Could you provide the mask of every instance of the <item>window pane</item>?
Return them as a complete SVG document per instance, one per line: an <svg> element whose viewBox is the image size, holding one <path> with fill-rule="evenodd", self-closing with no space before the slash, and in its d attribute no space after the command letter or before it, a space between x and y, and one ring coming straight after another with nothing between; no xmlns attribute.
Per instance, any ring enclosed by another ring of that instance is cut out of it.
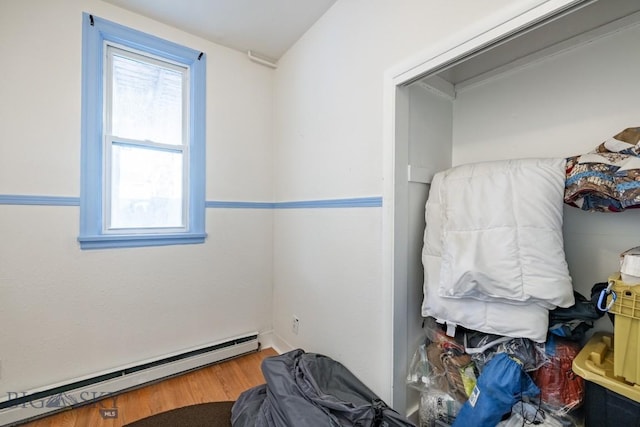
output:
<svg viewBox="0 0 640 427"><path fill-rule="evenodd" d="M172 152L161 150L156 150L143 147L114 144L112 151L112 167L111 228L149 228L184 227L183 206L182 166L183 154L179 152Z"/></svg>
<svg viewBox="0 0 640 427"><path fill-rule="evenodd" d="M182 130L183 74L177 70L152 63L138 61L131 58L113 54L113 66L112 121L112 134L119 137L138 140L144 140L177 145L182 144Z"/></svg>

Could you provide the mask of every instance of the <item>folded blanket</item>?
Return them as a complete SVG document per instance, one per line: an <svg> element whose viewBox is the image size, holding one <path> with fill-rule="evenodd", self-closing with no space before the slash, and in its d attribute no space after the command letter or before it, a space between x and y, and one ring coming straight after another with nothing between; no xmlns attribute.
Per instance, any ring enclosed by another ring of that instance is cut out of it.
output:
<svg viewBox="0 0 640 427"><path fill-rule="evenodd" d="M544 341L547 333L548 309L571 306L574 302L572 284L565 258L562 233L562 214L565 159L522 159L479 163L459 166L436 174L432 182L425 215L426 223L422 258L425 269L424 296L421 314L483 332Z"/></svg>
<svg viewBox="0 0 640 427"><path fill-rule="evenodd" d="M562 219L565 161L561 159L517 159L463 165L444 171L438 193L433 195L440 199L442 219L442 262L439 292L440 296L453 298L468 297L483 300L501 299L511 303L536 303L550 309L557 306L568 307L574 303L572 283L569 274L563 246Z"/></svg>
<svg viewBox="0 0 640 427"><path fill-rule="evenodd" d="M619 212L629 208L635 208L640 207L640 127L626 129L601 144L592 152L567 158L565 191L564 200L566 204L588 211Z"/></svg>

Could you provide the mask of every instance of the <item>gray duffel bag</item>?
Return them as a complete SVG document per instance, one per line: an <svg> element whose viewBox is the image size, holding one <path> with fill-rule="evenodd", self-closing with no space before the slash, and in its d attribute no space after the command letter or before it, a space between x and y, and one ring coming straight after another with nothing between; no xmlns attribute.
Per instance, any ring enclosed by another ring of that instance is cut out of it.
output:
<svg viewBox="0 0 640 427"><path fill-rule="evenodd" d="M370 427L416 427L410 421L389 407L345 367L340 363L324 355L308 353L298 349L281 355L267 358L262 362L262 370L266 383L243 392L232 408L232 427L340 427L345 426Z"/></svg>

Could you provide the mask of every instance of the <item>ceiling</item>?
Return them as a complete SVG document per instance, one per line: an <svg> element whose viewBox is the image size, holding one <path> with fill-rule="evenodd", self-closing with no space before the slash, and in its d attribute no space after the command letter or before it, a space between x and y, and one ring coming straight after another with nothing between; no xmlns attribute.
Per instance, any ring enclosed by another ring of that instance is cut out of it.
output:
<svg viewBox="0 0 640 427"><path fill-rule="evenodd" d="M183 30L221 45L244 52L251 51L267 59L277 61L337 0L118 0L104 0L104 1Z"/></svg>

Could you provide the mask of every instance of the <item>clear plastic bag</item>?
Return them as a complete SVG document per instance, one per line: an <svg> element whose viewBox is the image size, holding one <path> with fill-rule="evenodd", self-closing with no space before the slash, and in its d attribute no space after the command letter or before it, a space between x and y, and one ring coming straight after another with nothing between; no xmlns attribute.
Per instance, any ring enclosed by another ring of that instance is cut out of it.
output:
<svg viewBox="0 0 640 427"><path fill-rule="evenodd" d="M557 414L547 408L531 403L527 403L520 401L513 406L510 417L506 420L500 422L496 427L521 427L527 425L535 425L541 427L577 427L582 426L582 420L574 417L568 414Z"/></svg>
<svg viewBox="0 0 640 427"><path fill-rule="evenodd" d="M573 372L572 367L573 360L580 351L579 343L556 337L551 337L547 343L547 362L532 374L533 379L540 389L542 402L556 414L563 415L580 406L584 399L585 388L584 380Z"/></svg>
<svg viewBox="0 0 640 427"><path fill-rule="evenodd" d="M460 411L462 404L447 393L435 388L430 388L421 393L421 397L419 405L419 427L434 427L442 423L451 424Z"/></svg>
<svg viewBox="0 0 640 427"><path fill-rule="evenodd" d="M439 325L432 319L427 318L425 322L425 340L417 347L410 364L407 379L408 385L422 392L433 389L437 389L453 397L462 403L467 399L474 386L477 372L470 356L464 352L464 346L451 337L447 336Z"/></svg>
<svg viewBox="0 0 640 427"><path fill-rule="evenodd" d="M550 362L545 352L544 344L539 344L525 338L514 338L488 334L459 328L456 337L447 336L443 327L432 318L426 318L424 327L425 337L414 353L407 376L407 384L421 392L438 390L462 403L468 399L484 366L498 353L506 353L522 365L523 370L531 372Z"/></svg>
<svg viewBox="0 0 640 427"><path fill-rule="evenodd" d="M465 351L472 355L473 360L480 373L485 366L497 353L506 353L513 358L518 360L526 372L534 371L548 363L548 357L545 352L545 347L544 343L537 343L526 338L518 338L506 337L476 332L466 333L464 339L465 347Z"/></svg>
<svg viewBox="0 0 640 427"><path fill-rule="evenodd" d="M420 344L414 353L409 368L407 376L407 384L421 392L426 391L432 384L432 371L427 356L427 342Z"/></svg>

